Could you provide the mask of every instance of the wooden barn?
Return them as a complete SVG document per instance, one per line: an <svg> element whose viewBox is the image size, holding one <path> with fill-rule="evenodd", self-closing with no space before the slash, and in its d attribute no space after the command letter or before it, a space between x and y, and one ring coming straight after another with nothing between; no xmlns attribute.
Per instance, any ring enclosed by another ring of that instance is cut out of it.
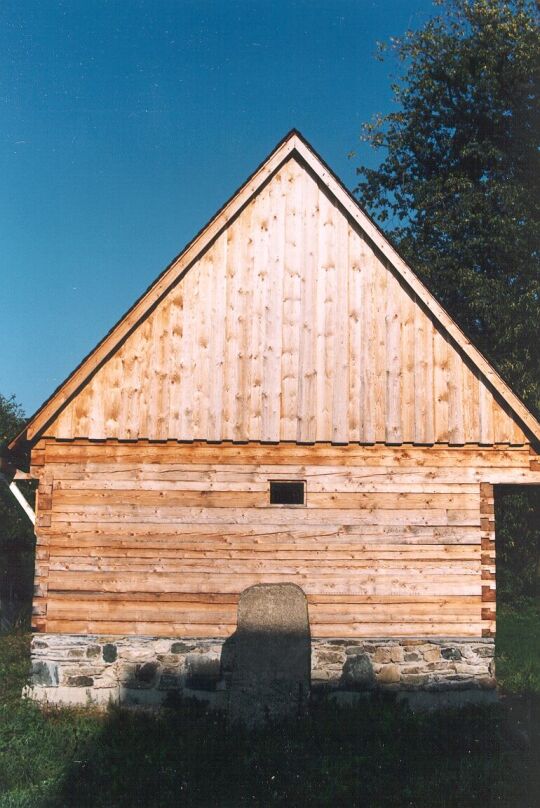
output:
<svg viewBox="0 0 540 808"><path fill-rule="evenodd" d="M540 482L540 424L457 326L302 136L293 130L36 413L10 447L12 464L39 481L36 511L37 552L30 696L56 702L158 701L173 689L219 701L228 684L221 658L222 645L235 633L239 594L254 584L292 582L306 593L309 614L312 684L329 688L484 689L494 688L495 582L494 485Z"/></svg>

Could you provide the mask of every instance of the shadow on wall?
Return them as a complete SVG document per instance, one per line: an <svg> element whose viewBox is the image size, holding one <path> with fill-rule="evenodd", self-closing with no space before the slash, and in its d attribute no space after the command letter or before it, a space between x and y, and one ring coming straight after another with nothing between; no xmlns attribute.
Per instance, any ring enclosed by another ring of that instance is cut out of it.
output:
<svg viewBox="0 0 540 808"><path fill-rule="evenodd" d="M311 647L307 599L301 588L292 583L255 585L241 592L238 605L237 631L224 645L222 653L222 669L229 672L227 686L227 706L230 719L251 726L262 723L267 720L301 713L305 707L310 693Z"/></svg>

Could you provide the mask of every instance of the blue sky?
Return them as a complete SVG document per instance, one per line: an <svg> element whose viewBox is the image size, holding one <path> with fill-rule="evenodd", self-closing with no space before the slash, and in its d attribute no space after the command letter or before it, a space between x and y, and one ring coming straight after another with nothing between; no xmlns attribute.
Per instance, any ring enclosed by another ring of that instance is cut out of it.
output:
<svg viewBox="0 0 540 808"><path fill-rule="evenodd" d="M434 11L431 0L67 0L3 0L0 12L0 338L0 393L15 395L29 415L34 411L291 128L298 127L347 185L354 188L357 162L373 163L374 157L358 139L362 121L391 108L390 65L375 60L376 42L421 26ZM358 152L355 161L346 157L351 150Z"/></svg>

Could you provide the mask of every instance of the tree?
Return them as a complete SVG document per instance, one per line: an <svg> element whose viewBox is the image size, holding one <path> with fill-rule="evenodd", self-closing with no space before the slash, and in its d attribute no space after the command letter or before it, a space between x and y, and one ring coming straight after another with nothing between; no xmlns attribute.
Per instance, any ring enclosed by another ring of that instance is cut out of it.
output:
<svg viewBox="0 0 540 808"><path fill-rule="evenodd" d="M0 623L4 625L9 624L13 618L21 615L26 618L30 613L33 577L35 536L32 525L4 483L0 482L0 604L2 608L0 615ZM0 393L0 452L25 424L24 412L13 396L8 398ZM33 486L29 483L20 485L27 499L33 500Z"/></svg>
<svg viewBox="0 0 540 808"><path fill-rule="evenodd" d="M385 154L378 168L359 167L356 194L366 209L385 226L389 235L435 295L533 410L540 413L540 259L538 239L540 219L540 110L537 93L540 73L540 25L536 5L526 0L434 0L442 11L419 29L391 42L391 50L403 72L392 88L398 110L364 125L363 139ZM498 576L502 598L533 594L540 555L540 490L503 487L497 494ZM388 49L381 47L382 59Z"/></svg>
<svg viewBox="0 0 540 808"><path fill-rule="evenodd" d="M364 125L363 139L385 155L378 169L359 168L358 198L373 216L388 227L389 235L436 296L535 412L540 412L540 269L538 237L540 218L540 177L538 80L540 73L540 32L538 11L530 0L434 0L442 11L421 28L391 42L391 50L404 72L392 87L398 110Z"/></svg>

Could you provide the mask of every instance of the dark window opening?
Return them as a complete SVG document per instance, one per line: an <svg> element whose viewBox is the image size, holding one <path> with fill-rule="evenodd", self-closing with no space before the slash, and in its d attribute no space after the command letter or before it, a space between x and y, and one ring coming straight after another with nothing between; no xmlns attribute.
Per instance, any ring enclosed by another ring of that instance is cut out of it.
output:
<svg viewBox="0 0 540 808"><path fill-rule="evenodd" d="M270 504L297 505L305 505L305 481L286 481L270 481Z"/></svg>

